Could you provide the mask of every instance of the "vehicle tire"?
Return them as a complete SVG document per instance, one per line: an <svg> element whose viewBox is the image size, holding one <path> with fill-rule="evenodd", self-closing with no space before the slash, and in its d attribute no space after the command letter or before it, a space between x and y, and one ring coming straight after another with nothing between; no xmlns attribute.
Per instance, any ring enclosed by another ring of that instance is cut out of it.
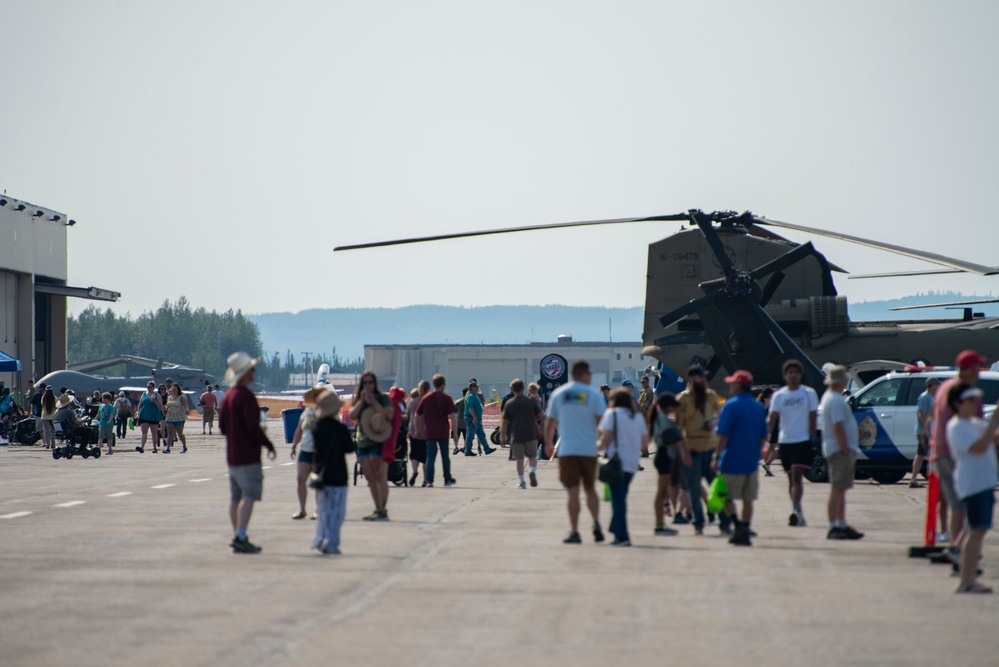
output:
<svg viewBox="0 0 999 667"><path fill-rule="evenodd" d="M814 483L828 483L828 468L825 458L818 449L814 454L811 470L805 472L805 478Z"/></svg>
<svg viewBox="0 0 999 667"><path fill-rule="evenodd" d="M500 427L496 427L490 434L489 439L493 445L500 445Z"/></svg>
<svg viewBox="0 0 999 667"><path fill-rule="evenodd" d="M872 471L871 476L874 481L884 485L894 484L902 480L908 472L904 469L901 468L897 469L881 469Z"/></svg>

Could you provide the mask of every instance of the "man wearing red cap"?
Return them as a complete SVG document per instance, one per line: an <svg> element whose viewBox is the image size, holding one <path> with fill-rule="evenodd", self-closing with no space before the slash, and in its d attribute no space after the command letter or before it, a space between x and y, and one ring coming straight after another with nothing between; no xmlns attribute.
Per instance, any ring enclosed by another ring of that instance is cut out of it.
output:
<svg viewBox="0 0 999 667"><path fill-rule="evenodd" d="M937 400L934 405L932 430L930 441L931 450L930 465L934 466L939 478L941 496L940 509L940 530L945 533L948 529L947 522L947 508L950 508L950 543L947 555L956 567L960 563L960 546L963 540L964 509L954 484L954 462L950 449L947 433L947 423L955 413L946 400ZM988 361L973 350L965 350L957 356L955 364L958 368L958 375L943 382L937 390L937 395L946 397L951 389L963 382L972 387L976 387L980 368ZM980 402L976 413L980 417L984 416Z"/></svg>
<svg viewBox="0 0 999 667"><path fill-rule="evenodd" d="M753 382L752 374L744 370L737 370L733 375L724 378L730 389L730 399L722 406L717 427L718 440L712 468L723 475L728 491L724 510L736 525L735 534L728 540L732 545L751 546L750 527L753 511L753 503L758 495L758 470L761 453L766 446L769 433L766 420L766 411L750 392ZM741 516L737 515L734 503L737 499L743 502Z"/></svg>

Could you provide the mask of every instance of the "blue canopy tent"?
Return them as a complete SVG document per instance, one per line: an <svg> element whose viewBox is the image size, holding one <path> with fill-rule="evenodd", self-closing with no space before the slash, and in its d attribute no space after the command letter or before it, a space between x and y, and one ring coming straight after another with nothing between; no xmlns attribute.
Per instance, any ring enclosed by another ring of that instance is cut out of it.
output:
<svg viewBox="0 0 999 667"><path fill-rule="evenodd" d="M8 372L13 373L20 372L21 368L21 364L19 360L12 357L0 351L0 372Z"/></svg>
<svg viewBox="0 0 999 667"><path fill-rule="evenodd" d="M19 360L8 355L0 350L0 373L11 373L11 380L9 384L12 388L12 395L14 394L13 389L14 386L19 386L20 373L21 369L21 364ZM14 375L18 373L18 381L15 382ZM20 405L19 399L15 397L15 401Z"/></svg>

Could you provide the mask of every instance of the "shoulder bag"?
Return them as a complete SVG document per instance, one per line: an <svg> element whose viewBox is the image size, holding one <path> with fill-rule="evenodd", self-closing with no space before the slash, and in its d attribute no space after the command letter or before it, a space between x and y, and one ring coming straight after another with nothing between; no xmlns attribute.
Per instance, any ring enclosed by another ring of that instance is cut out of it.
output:
<svg viewBox="0 0 999 667"><path fill-rule="evenodd" d="M617 415L616 408L613 414L614 420L614 441L615 449L613 457L609 458L604 462L600 464L598 471L598 480L604 483L611 484L618 483L623 477L623 471L620 459L618 453L619 447L617 441Z"/></svg>

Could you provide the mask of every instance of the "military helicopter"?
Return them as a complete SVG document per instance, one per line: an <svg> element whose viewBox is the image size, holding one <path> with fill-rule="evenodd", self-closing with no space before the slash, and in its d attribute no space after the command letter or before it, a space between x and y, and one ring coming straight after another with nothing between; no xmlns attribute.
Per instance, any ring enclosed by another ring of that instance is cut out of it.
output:
<svg viewBox="0 0 999 667"><path fill-rule="evenodd" d="M838 294L831 273L846 271L832 264L809 243L797 244L775 233L771 228L786 229L842 240L930 262L945 268L853 277L913 276L940 273L968 272L983 276L999 274L999 269L927 252L830 231L787 223L752 214L728 211L707 213L694 209L680 214L573 222L476 231L334 247L334 251L340 251L545 229L666 221L686 223L690 226L649 245L643 341L645 355L652 356L682 376L691 363L703 364L716 387L720 382L719 369L731 372L740 368L751 371L758 384L781 384L780 367L786 358L799 358L805 366L804 382L821 391L824 374L820 367L829 362L847 364L875 359L906 363L948 365L962 349L974 348L992 360L999 352L999 317L984 318L968 309L962 318L854 322L849 319L847 298ZM996 299L948 304L952 306L987 303Z"/></svg>

